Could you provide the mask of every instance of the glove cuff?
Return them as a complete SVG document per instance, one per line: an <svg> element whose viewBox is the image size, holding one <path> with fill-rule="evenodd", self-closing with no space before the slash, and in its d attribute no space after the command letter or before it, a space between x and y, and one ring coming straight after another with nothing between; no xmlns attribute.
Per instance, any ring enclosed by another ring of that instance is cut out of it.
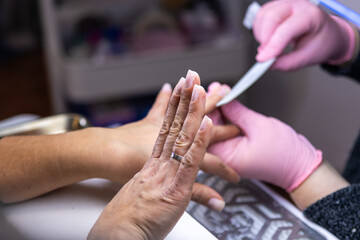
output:
<svg viewBox="0 0 360 240"><path fill-rule="evenodd" d="M356 39L355 32L353 28L349 23L342 19L336 16L331 16L331 17L341 28L347 36L348 37L348 41L344 43L344 44L348 46L344 55L340 58L328 61L325 63L332 65L338 65L343 64L353 59L355 51Z"/></svg>
<svg viewBox="0 0 360 240"><path fill-rule="evenodd" d="M292 185L285 190L290 193L303 183L320 165L322 162L323 158L322 151L318 150L316 150L316 155L317 155L316 159L308 168L304 173L304 174L299 177Z"/></svg>

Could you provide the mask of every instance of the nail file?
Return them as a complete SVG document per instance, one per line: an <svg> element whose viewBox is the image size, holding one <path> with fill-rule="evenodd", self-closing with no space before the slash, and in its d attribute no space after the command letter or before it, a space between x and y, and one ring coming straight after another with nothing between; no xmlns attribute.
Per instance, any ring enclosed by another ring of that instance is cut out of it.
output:
<svg viewBox="0 0 360 240"><path fill-rule="evenodd" d="M338 2L334 0L308 0L311 2L315 4L316 5L321 6L326 8L343 18L355 24L359 27L360 27L360 14L349 8Z"/></svg>
<svg viewBox="0 0 360 240"><path fill-rule="evenodd" d="M258 62L244 75L232 89L230 93L229 93L219 102L218 102L216 106L219 107L230 102L231 101L236 98L258 80L271 66L274 63L275 59L271 59L267 61L262 63ZM243 21L243 25L249 30L251 30L253 25L254 20L257 13L261 7L260 3L254 2L250 4L245 14Z"/></svg>
<svg viewBox="0 0 360 240"><path fill-rule="evenodd" d="M228 103L236 98L242 93L245 91L259 79L268 69L272 66L276 59L274 58L264 62L259 62L255 63L252 67L237 83L232 89L222 100L218 102L216 106L219 107L223 105Z"/></svg>
<svg viewBox="0 0 360 240"><path fill-rule="evenodd" d="M247 9L245 16L243 20L243 25L249 30L251 30L257 13L260 10L261 6L261 5L255 1L251 3Z"/></svg>

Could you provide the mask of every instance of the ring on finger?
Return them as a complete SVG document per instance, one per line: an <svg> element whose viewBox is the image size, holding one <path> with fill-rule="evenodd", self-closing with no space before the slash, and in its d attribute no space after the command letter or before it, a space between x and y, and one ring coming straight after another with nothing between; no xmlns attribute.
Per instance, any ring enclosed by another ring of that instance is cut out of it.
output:
<svg viewBox="0 0 360 240"><path fill-rule="evenodd" d="M179 162L181 162L181 161L183 157L173 152L171 154L171 158Z"/></svg>

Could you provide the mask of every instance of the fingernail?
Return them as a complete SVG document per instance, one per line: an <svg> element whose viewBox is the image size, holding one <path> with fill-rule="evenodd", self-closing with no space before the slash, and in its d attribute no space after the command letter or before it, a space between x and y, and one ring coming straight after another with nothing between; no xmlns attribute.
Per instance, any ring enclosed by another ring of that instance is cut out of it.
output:
<svg viewBox="0 0 360 240"><path fill-rule="evenodd" d="M169 83L165 83L162 87L161 91L166 92L171 92L172 90L171 85Z"/></svg>
<svg viewBox="0 0 360 240"><path fill-rule="evenodd" d="M208 202L208 206L213 209L220 212L221 211L223 210L225 206L225 202L219 199L215 198L211 198Z"/></svg>
<svg viewBox="0 0 360 240"><path fill-rule="evenodd" d="M200 126L200 131L204 131L206 129L209 122L212 121L206 114L205 117L204 117Z"/></svg>
<svg viewBox="0 0 360 240"><path fill-rule="evenodd" d="M215 82L211 83L208 87L208 92L210 93L221 86L222 85L218 82Z"/></svg>
<svg viewBox="0 0 360 240"><path fill-rule="evenodd" d="M181 94L183 83L185 80L186 79L182 77L179 81L178 85L176 87L176 94L179 95Z"/></svg>
<svg viewBox="0 0 360 240"><path fill-rule="evenodd" d="M218 95L223 97L229 93L230 91L230 89L226 87L222 87L220 91L217 93Z"/></svg>
<svg viewBox="0 0 360 240"><path fill-rule="evenodd" d="M193 90L192 95L191 101L193 102L197 100L199 95L200 87L199 85L195 85Z"/></svg>
<svg viewBox="0 0 360 240"><path fill-rule="evenodd" d="M185 86L186 88L190 88L193 84L195 80L195 78L197 74L197 73L191 70L188 70L186 77L186 82Z"/></svg>

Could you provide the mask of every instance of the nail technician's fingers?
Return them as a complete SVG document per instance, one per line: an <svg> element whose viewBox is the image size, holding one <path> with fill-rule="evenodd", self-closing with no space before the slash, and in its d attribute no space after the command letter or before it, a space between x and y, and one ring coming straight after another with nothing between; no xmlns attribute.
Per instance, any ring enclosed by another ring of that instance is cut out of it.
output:
<svg viewBox="0 0 360 240"><path fill-rule="evenodd" d="M173 121L167 137L166 141L164 145L162 156L165 159L169 159L171 155L175 141L179 134L182 129L184 122L189 110L189 104L191 100L194 85L200 83L200 79L197 73L189 70L189 71L186 77L185 86L183 87L180 100L175 117Z"/></svg>
<svg viewBox="0 0 360 240"><path fill-rule="evenodd" d="M161 156L163 150L164 144L166 140L175 116L180 100L181 92L183 88L185 83L185 79L181 78L179 82L175 88L171 96L165 117L157 139L153 150L152 157L151 159L158 158Z"/></svg>
<svg viewBox="0 0 360 240"><path fill-rule="evenodd" d="M210 208L218 211L222 211L225 205L224 199L213 189L205 185L198 183L194 183L192 193L192 200Z"/></svg>
<svg viewBox="0 0 360 240"><path fill-rule="evenodd" d="M303 21L301 21L300 16L296 17L295 16L285 21L276 29L271 37L265 46L264 50L256 57L259 61L262 55L269 55L268 52L270 52L276 56L280 55L283 51L293 40L297 39L301 36L305 35L309 31L311 30L312 25L306 23L302 24L298 23ZM293 27L296 25L296 28Z"/></svg>
<svg viewBox="0 0 360 240"><path fill-rule="evenodd" d="M265 118L265 116L254 111L248 108L236 100L233 100L233 101L221 107L221 110L225 118L229 120L231 123L235 124L240 128L241 128L244 133L247 137L251 137L253 134L258 132L258 125L261 119Z"/></svg>
<svg viewBox="0 0 360 240"><path fill-rule="evenodd" d="M280 24L285 21L289 17L290 17L292 13L291 8L285 6L281 8L278 7L279 3L273 1L268 4L266 4L261 8L256 17L254 23L254 34L256 38L262 45L266 45L272 35ZM276 11L272 10L276 8Z"/></svg>
<svg viewBox="0 0 360 240"><path fill-rule="evenodd" d="M218 157L212 154L208 153L206 153L204 159L201 163L200 166L201 170L207 173L210 173L219 176L224 179L230 182L238 182L240 181L240 177L232 168L227 165Z"/></svg>
<svg viewBox="0 0 360 240"><path fill-rule="evenodd" d="M205 116L202 122L194 140L190 148L183 158L180 165L176 177L175 175L174 184L176 185L188 187L190 188L193 184L197 175L201 161L203 160L206 150L211 138L213 125L211 119Z"/></svg>
<svg viewBox="0 0 360 240"><path fill-rule="evenodd" d="M162 87L161 91L158 94L154 103L152 107L147 115L147 118L154 119L159 119L159 117L160 115L162 119L164 115L165 116L166 111L172 91L171 85L169 83L165 83Z"/></svg>
<svg viewBox="0 0 360 240"><path fill-rule="evenodd" d="M205 102L206 94L204 89L200 85L195 85L193 91L191 101L187 115L181 130L176 140L172 149L172 152L184 156L192 144L194 140L196 134L200 126L202 119L204 115Z"/></svg>

